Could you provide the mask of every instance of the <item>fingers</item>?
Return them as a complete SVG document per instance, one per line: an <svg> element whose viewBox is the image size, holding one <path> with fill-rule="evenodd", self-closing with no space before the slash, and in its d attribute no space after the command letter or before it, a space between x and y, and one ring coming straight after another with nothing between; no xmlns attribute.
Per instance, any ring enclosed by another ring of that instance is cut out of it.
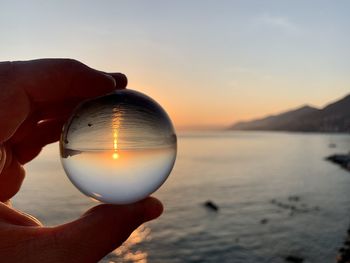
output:
<svg viewBox="0 0 350 263"><path fill-rule="evenodd" d="M11 138L9 142L13 145L24 143L28 138L35 137L39 137L35 134L41 133L41 127L40 123L44 121L60 120L61 128L67 120L78 103L79 102L69 101L71 102L54 103L50 103L49 102L50 106L41 108L41 110L31 114L17 129L15 133Z"/></svg>
<svg viewBox="0 0 350 263"><path fill-rule="evenodd" d="M79 98L84 99L101 95L112 91L116 89L116 82L113 77L91 68L78 61L70 59L42 59L38 60L13 62L13 73L12 77L16 78L16 85L21 86L27 93L31 100L35 103L54 101L59 101L74 98Z"/></svg>
<svg viewBox="0 0 350 263"><path fill-rule="evenodd" d="M61 128L75 107L83 100L105 94L114 90L125 88L127 81L125 75L118 73L111 73L111 75L92 69L77 61L69 59L44 59L40 60L11 62L0 62L0 120L1 124L0 135L0 144L6 142L8 149L13 148L14 158L6 157L7 167L2 170L0 180L0 200L4 201L12 197L19 189L24 177L24 171L21 165L29 161L39 154L43 146L59 139ZM43 120L52 119L56 121L45 126L38 124Z"/></svg>
<svg viewBox="0 0 350 263"><path fill-rule="evenodd" d="M112 76L114 79L116 84L116 88L118 89L122 89L126 88L127 84L128 84L128 80L126 76L124 74L120 73L105 73L108 75Z"/></svg>
<svg viewBox="0 0 350 263"><path fill-rule="evenodd" d="M48 144L56 141L59 139L63 124L67 121L71 113L80 101L79 99L70 99L70 101L65 101L41 103L37 107L36 112L31 114L20 126L12 137L11 140L11 146L13 144L14 152L21 164L27 163L38 155L43 147ZM127 79L125 75L120 73L107 73L113 78L116 83L116 87L121 88L125 88L127 84ZM37 123L42 120L46 120L39 124Z"/></svg>
<svg viewBox="0 0 350 263"><path fill-rule="evenodd" d="M128 205L111 205L105 204L92 208L79 219L73 222L55 228L48 234L55 235L57 244L63 244L67 247L71 246L73 249L69 250L71 254L67 258L77 258L81 261L76 262L96 262L123 243L134 230L140 225L145 222L156 218L162 213L163 209L162 205L159 200L149 197L144 200L134 204Z"/></svg>
<svg viewBox="0 0 350 263"><path fill-rule="evenodd" d="M24 164L30 161L36 157L44 146L59 140L63 124L66 122L66 118L52 119L40 122L36 126L32 131L28 131L22 138L20 142L12 143L12 147L14 155L16 156L18 161L22 164Z"/></svg>
<svg viewBox="0 0 350 263"><path fill-rule="evenodd" d="M14 196L18 191L23 181L25 176L25 172L22 166L17 160L16 158L13 158L12 153L9 149L6 149L6 160L5 165L0 175L0 202L4 202L8 200Z"/></svg>
<svg viewBox="0 0 350 263"><path fill-rule="evenodd" d="M2 128L0 131L0 143L5 141L12 136L17 129L26 119L29 115L34 115L39 118L37 121L44 119L47 114L56 116L68 110L72 110L77 104L86 99L102 95L117 89L125 88L127 81L125 75L118 73L112 73L109 75L93 69L77 61L70 59L43 59L39 60L10 62L0 63L0 120L2 123ZM71 105L68 109L64 106Z"/></svg>
<svg viewBox="0 0 350 263"><path fill-rule="evenodd" d="M100 205L91 209L79 219L68 224L52 228L48 227L42 227L41 223L35 219L18 211L12 209L4 204L0 203L0 232L4 235L0 235L1 262L53 262L78 263L82 262L87 263L95 263L124 242L130 234L142 223L153 219L159 216L162 212L162 204L156 198L147 198L135 204L118 206L119 205Z"/></svg>
<svg viewBox="0 0 350 263"><path fill-rule="evenodd" d="M42 226L42 225L38 220L33 217L29 215L11 208L3 203L0 202L0 222L2 222L14 225L25 226Z"/></svg>
<svg viewBox="0 0 350 263"><path fill-rule="evenodd" d="M4 142L12 136L16 130L27 117L30 111L30 102L24 90L23 90L18 87L14 87L10 86L10 81L1 76L4 70L4 64L0 62L0 120L1 124L0 135L0 143ZM8 75L5 77L8 78Z"/></svg>

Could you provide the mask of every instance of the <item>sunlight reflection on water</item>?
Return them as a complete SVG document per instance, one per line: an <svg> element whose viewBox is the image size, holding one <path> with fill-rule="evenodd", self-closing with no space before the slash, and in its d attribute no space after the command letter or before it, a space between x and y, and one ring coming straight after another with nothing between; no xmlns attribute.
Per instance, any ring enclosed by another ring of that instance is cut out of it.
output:
<svg viewBox="0 0 350 263"><path fill-rule="evenodd" d="M137 229L136 229L128 239L128 240L124 242L121 246L112 252L112 254L116 255L118 258L122 258L125 262L136 263L146 263L148 262L147 257L148 257L148 253L146 251L139 249L135 251L131 250L133 249L135 245L142 243L142 242L151 240L151 229L145 226L141 226ZM112 263L116 263L119 261L109 261Z"/></svg>

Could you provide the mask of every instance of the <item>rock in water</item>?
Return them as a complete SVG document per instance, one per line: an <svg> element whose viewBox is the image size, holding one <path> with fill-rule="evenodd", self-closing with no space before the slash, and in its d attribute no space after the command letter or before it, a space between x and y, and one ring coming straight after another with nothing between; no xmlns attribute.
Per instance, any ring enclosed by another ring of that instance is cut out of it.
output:
<svg viewBox="0 0 350 263"><path fill-rule="evenodd" d="M217 212L219 209L219 207L213 202L209 200L205 202L204 205L206 207L209 209L211 209L213 211Z"/></svg>
<svg viewBox="0 0 350 263"><path fill-rule="evenodd" d="M268 223L268 219L264 218L260 220L261 225L262 224L264 224Z"/></svg>
<svg viewBox="0 0 350 263"><path fill-rule="evenodd" d="M289 255L285 257L285 261L288 262L296 263L300 263L304 262L304 259L301 257L296 256L292 255Z"/></svg>
<svg viewBox="0 0 350 263"><path fill-rule="evenodd" d="M350 154L336 154L328 157L326 159L334 163L339 165L344 168L350 170Z"/></svg>

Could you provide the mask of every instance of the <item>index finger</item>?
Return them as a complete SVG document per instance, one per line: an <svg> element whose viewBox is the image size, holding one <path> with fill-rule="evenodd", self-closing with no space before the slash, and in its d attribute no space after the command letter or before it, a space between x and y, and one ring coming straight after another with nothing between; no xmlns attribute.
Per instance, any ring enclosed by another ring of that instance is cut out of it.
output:
<svg viewBox="0 0 350 263"><path fill-rule="evenodd" d="M75 98L82 99L101 95L112 91L117 88L124 88L126 77L122 74L114 74L115 78L99 71L93 69L78 61L71 59L39 59L39 60L11 62L12 69L11 74L13 79L15 79L15 85L22 87L33 102L42 102L57 101Z"/></svg>
<svg viewBox="0 0 350 263"><path fill-rule="evenodd" d="M9 138L29 115L37 114L39 119L45 118L45 114L54 115L65 111L64 105L75 105L84 100L91 97L95 97L112 91L117 88L124 88L127 82L126 77L122 74L116 74L108 75L102 72L92 69L80 62L70 59L39 59L41 60L6 62L0 63L0 81L1 85L0 102L0 120L4 125L0 133L0 142Z"/></svg>

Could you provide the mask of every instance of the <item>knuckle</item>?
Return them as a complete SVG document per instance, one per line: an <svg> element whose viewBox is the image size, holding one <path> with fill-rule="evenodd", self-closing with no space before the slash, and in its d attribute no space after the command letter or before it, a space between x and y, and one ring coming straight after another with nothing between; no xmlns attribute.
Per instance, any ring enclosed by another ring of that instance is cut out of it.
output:
<svg viewBox="0 0 350 263"><path fill-rule="evenodd" d="M60 61L63 67L70 69L72 69L83 66L84 64L77 60L70 58L63 58L65 59L61 59L61 61Z"/></svg>

